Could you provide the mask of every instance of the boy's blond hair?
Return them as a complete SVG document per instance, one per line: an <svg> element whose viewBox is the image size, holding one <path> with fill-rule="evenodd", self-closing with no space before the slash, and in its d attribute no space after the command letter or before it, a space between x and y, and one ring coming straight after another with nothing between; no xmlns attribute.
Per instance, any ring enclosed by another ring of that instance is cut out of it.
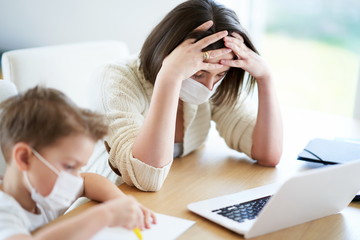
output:
<svg viewBox="0 0 360 240"><path fill-rule="evenodd" d="M52 144L60 138L74 134L82 134L86 135L95 141L99 140L107 134L108 127L103 116L99 114L78 107L63 93L55 89L37 86L23 93L10 98L0 104L0 145L7 164L10 158L11 149L17 142L25 142L38 151L43 148Z"/></svg>

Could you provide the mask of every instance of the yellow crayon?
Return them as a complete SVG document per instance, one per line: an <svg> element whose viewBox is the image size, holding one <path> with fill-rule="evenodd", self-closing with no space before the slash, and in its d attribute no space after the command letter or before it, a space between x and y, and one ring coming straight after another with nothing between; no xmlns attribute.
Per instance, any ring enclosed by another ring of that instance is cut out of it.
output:
<svg viewBox="0 0 360 240"><path fill-rule="evenodd" d="M143 239L141 231L139 228L134 228L136 229L133 229L134 234L135 233L139 240L142 240Z"/></svg>

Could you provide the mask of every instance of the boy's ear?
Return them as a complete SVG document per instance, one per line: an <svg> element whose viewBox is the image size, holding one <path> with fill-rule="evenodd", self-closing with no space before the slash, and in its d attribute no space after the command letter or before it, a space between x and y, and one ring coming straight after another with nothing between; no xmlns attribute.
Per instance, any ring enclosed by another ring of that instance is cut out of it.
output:
<svg viewBox="0 0 360 240"><path fill-rule="evenodd" d="M21 142L17 143L13 146L12 157L13 155L13 160L17 167L20 171L25 171L29 169L30 161L31 155L32 157L32 152L30 147L28 144Z"/></svg>

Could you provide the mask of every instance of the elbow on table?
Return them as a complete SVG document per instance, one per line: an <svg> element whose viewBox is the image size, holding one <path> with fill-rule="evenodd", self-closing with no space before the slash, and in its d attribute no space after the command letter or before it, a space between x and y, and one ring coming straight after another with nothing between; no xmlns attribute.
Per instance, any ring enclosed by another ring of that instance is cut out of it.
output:
<svg viewBox="0 0 360 240"><path fill-rule="evenodd" d="M140 190L146 192L155 192L159 191L162 187L164 182L159 183L161 184L153 185L149 185L145 182L143 183L137 182L139 183L135 184L135 187Z"/></svg>
<svg viewBox="0 0 360 240"><path fill-rule="evenodd" d="M267 159L257 160L257 163L262 166L269 167L274 167L279 163L280 159L278 158L271 158Z"/></svg>
<svg viewBox="0 0 360 240"><path fill-rule="evenodd" d="M155 192L161 189L166 179L170 169L172 161L171 161L164 165L162 164L156 165L158 164L151 164L143 162L137 158L132 161L132 170L129 174L129 178L124 181L130 185L133 185L140 190L143 191Z"/></svg>
<svg viewBox="0 0 360 240"><path fill-rule="evenodd" d="M253 159L257 161L258 164L263 166L270 167L275 167L280 161L282 153L282 150L279 150L275 151L263 151L260 153L253 153L252 155Z"/></svg>

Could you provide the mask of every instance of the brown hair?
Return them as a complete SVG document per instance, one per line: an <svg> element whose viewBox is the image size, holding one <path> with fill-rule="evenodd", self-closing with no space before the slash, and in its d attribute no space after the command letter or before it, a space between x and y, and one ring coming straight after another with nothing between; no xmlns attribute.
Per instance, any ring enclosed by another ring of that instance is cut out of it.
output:
<svg viewBox="0 0 360 240"><path fill-rule="evenodd" d="M55 89L47 88L37 86L23 93L10 98L0 104L0 146L6 160L8 162L10 152L13 145L19 142L26 142L38 151L42 148L50 145L60 138L74 134L85 134L95 141L104 137L107 133L108 127L103 116L93 112L78 107L67 97L61 92Z"/></svg>
<svg viewBox="0 0 360 240"><path fill-rule="evenodd" d="M237 17L235 12L219 4L212 0L189 0L179 5L169 12L161 22L155 27L146 40L142 48L140 55L140 68L143 72L145 78L153 84L160 69L164 58L170 54L174 49L186 39L191 38L198 40L212 34L226 29L230 34L234 32L238 33L243 37L245 45L255 52L258 53L247 34L245 30L241 25ZM255 83L255 79L250 74L247 82L244 81L245 71L239 68L230 68L222 84L220 85L212 99L215 105L223 103L235 104L236 100L242 89L246 89L247 93L253 90ZM194 32L193 30L208 20L212 20L214 24L209 30L201 32L200 31ZM203 51L213 50L225 47L222 39L205 48Z"/></svg>

